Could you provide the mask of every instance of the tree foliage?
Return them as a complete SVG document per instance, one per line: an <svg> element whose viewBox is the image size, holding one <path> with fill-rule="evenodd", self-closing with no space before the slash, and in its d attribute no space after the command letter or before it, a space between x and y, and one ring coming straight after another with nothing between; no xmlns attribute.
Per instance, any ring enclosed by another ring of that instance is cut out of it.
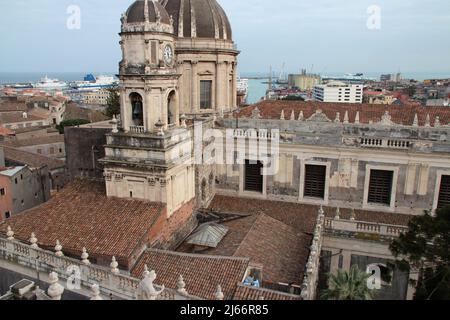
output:
<svg viewBox="0 0 450 320"><path fill-rule="evenodd" d="M67 127L77 126L90 123L90 121L83 119L74 119L70 120L65 120L60 123L56 128L59 130L60 134L63 134L64 132L64 128Z"/></svg>
<svg viewBox="0 0 450 320"><path fill-rule="evenodd" d="M345 271L339 269L336 275L332 274L328 274L328 289L325 290L321 296L322 299L331 300L372 300L376 291L369 288L368 284L369 274L359 269L357 265L353 265L349 272Z"/></svg>
<svg viewBox="0 0 450 320"><path fill-rule="evenodd" d="M425 215L412 218L409 224L409 230L391 243L390 248L393 254L397 259L397 265L403 270L413 272L419 271L419 279L416 284L416 292L415 299L450 299L450 206L444 208L438 209L434 217L428 211Z"/></svg>
<svg viewBox="0 0 450 320"><path fill-rule="evenodd" d="M112 118L115 114L116 116L120 114L120 97L119 92L116 88L112 88L110 89L109 90L109 95L107 101L107 105L108 105L105 111L106 116L110 118Z"/></svg>
<svg viewBox="0 0 450 320"><path fill-rule="evenodd" d="M304 98L300 96L294 95L288 95L288 96L282 99L282 100L287 101L304 101Z"/></svg>

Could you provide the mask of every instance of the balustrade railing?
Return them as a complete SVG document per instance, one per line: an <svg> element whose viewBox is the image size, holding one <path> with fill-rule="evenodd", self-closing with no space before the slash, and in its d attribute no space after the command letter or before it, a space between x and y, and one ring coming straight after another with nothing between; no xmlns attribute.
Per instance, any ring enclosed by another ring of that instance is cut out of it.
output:
<svg viewBox="0 0 450 320"><path fill-rule="evenodd" d="M119 299L136 299L136 291L141 280L122 274L113 274L109 268L96 265L86 265L75 259L63 256L61 257L56 256L53 252L44 250L40 248L33 248L16 240L8 240L0 237L0 258L33 270L46 273L57 272L61 280L66 280L78 272L80 277L80 283L87 291L93 283L98 283L101 292L107 295L111 294ZM189 299L198 301L198 297L179 295L175 289L165 288L158 298L160 300L173 300L177 299L184 300ZM155 290L160 290L163 288L154 284Z"/></svg>
<svg viewBox="0 0 450 320"><path fill-rule="evenodd" d="M363 147L385 148L398 149L409 149L412 145L410 141L404 140L387 139L375 138L369 138L363 137L365 138L360 138L360 145Z"/></svg>
<svg viewBox="0 0 450 320"><path fill-rule="evenodd" d="M406 232L409 229L405 226L400 226L367 222L350 220L338 219L327 218L325 224L325 228L329 230L350 232L359 233L377 234L383 236L394 237L398 237L402 233Z"/></svg>
<svg viewBox="0 0 450 320"><path fill-rule="evenodd" d="M141 134L145 133L145 127L143 126L130 126L130 132L132 133L136 133Z"/></svg>

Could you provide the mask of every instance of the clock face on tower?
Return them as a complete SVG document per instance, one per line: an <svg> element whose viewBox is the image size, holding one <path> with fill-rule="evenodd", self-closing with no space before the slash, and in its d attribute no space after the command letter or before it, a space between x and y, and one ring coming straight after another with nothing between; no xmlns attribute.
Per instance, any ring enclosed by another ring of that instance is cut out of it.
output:
<svg viewBox="0 0 450 320"><path fill-rule="evenodd" d="M171 65L173 61L173 50L171 45L166 45L164 48L163 54L164 60L167 65Z"/></svg>

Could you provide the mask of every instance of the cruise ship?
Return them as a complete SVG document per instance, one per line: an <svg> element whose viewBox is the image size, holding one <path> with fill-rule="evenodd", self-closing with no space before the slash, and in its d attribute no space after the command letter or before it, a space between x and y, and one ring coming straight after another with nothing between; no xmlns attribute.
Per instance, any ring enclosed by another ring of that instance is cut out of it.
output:
<svg viewBox="0 0 450 320"><path fill-rule="evenodd" d="M62 89L68 87L68 84L65 82L61 81L57 79L51 79L46 76L43 78L38 82L32 85L34 88L41 89Z"/></svg>
<svg viewBox="0 0 450 320"><path fill-rule="evenodd" d="M237 82L237 91L238 95L240 95L244 97L244 99L245 101L248 95L248 90L249 80L247 79L242 78L238 77Z"/></svg>
<svg viewBox="0 0 450 320"><path fill-rule="evenodd" d="M71 84L72 87L79 90L90 90L95 89L108 88L110 87L118 84L118 80L115 78L111 76L100 76L96 77L92 74L89 74L85 76L83 81L77 81Z"/></svg>

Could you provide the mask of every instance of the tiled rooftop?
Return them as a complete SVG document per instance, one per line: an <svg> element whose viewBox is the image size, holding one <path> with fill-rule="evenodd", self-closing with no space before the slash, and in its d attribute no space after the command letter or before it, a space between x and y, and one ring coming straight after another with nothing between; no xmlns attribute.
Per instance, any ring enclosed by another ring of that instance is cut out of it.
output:
<svg viewBox="0 0 450 320"><path fill-rule="evenodd" d="M340 113L340 119L342 123L346 111L348 111L349 119L349 123L354 123L357 111L360 111L360 123L368 124L371 120L374 123L381 121L383 115L388 111L394 123L405 125L412 125L416 114L418 115L418 121L420 126L424 126L428 114L430 117L431 125L433 125L435 119L438 115L442 126L450 124L450 108L446 107L426 107L415 105L406 105L402 106L390 105L364 104L347 104L333 103L313 102L291 101L263 101L251 106L245 107L235 113L233 117L244 118L250 118L254 109L258 107L260 114L263 119L280 119L282 112L284 109L285 119L289 119L293 110L297 120L301 111L303 111L305 120L309 118L319 109L331 120L335 120L337 111Z"/></svg>
<svg viewBox="0 0 450 320"><path fill-rule="evenodd" d="M189 294L203 298L213 300L218 285L221 285L226 300L232 299L235 293L238 283L242 282L249 263L248 259L229 257L223 257L206 255L190 254L148 249L142 256L132 271L132 275L141 279L146 263L150 269L155 270L157 277L156 283L171 288L177 288L177 281L180 275L182 275L186 284L186 289Z"/></svg>
<svg viewBox="0 0 450 320"><path fill-rule="evenodd" d="M32 168L40 168L46 166L51 170L59 169L65 167L65 163L64 161L42 155L32 153L7 146L3 146L5 157L5 159L16 164L27 165Z"/></svg>
<svg viewBox="0 0 450 320"><path fill-rule="evenodd" d="M17 148L31 146L50 144L57 143L64 143L64 135L61 134L59 135L40 136L36 137L27 139L4 141L4 145Z"/></svg>
<svg viewBox="0 0 450 320"><path fill-rule="evenodd" d="M79 257L85 246L90 256L110 261L111 257L115 255L121 265L130 267L130 257L137 252L138 246L146 243L150 231L154 223L161 214L165 214L165 208L164 204L113 198L106 197L104 182L96 182L84 180L77 180L67 186L46 203L14 216L0 224L0 233L5 234L9 225L15 233L16 239L27 242L32 232L37 236L39 246L53 250L56 240L60 240L64 253Z"/></svg>
<svg viewBox="0 0 450 320"><path fill-rule="evenodd" d="M216 195L210 206L213 211L235 213L244 213L249 214L264 213L286 224L306 233L312 233L319 208L319 205L314 205L277 201L254 199L249 200L245 198ZM360 221L403 226L407 226L411 217L410 215L382 212L362 210L357 209L355 212L355 220ZM336 213L336 208L330 207L323 207L327 217L334 217ZM351 215L351 209L341 209L340 211L342 219L349 219Z"/></svg>
<svg viewBox="0 0 450 320"><path fill-rule="evenodd" d="M4 112L0 113L0 124L19 123L25 122L42 121L46 120L46 118L42 117L38 117L33 115L29 115L25 118L23 117L23 113L21 112Z"/></svg>
<svg viewBox="0 0 450 320"><path fill-rule="evenodd" d="M298 296L276 291L266 289L247 286L240 284L237 288L234 298L234 300L247 300L245 301L252 300L300 300L302 299Z"/></svg>

